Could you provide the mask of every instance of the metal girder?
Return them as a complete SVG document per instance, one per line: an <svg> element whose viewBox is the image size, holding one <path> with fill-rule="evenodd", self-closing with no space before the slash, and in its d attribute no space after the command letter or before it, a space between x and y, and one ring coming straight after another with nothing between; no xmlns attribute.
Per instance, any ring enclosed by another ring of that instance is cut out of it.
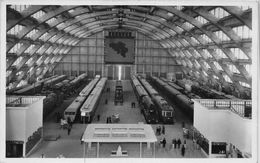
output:
<svg viewBox="0 0 260 163"><path fill-rule="evenodd" d="M33 5L29 7L20 13L22 17L21 18L17 20L16 19L12 19L10 20L7 16L7 25L6 30L8 31L12 28L17 24L18 24L22 21L26 19L35 13L39 11L45 7L46 6L38 5Z"/></svg>
<svg viewBox="0 0 260 163"><path fill-rule="evenodd" d="M250 12L249 17L246 17L246 18L242 15L244 15L243 9L242 11L239 7L233 6L223 6L224 9L232 15L234 16L249 28L252 29L252 12Z"/></svg>

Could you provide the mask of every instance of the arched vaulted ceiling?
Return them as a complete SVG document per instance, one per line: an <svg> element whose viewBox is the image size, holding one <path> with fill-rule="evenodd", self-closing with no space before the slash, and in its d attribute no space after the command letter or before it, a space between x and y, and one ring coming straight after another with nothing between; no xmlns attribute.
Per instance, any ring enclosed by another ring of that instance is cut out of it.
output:
<svg viewBox="0 0 260 163"><path fill-rule="evenodd" d="M206 80L210 78L222 81L229 79L237 88L242 89L242 82L251 86L252 78L248 67L252 62L252 56L251 52L252 42L251 36L244 37L243 33L251 32L252 28L252 11L249 7L231 6L173 6L169 7L163 6L104 6L100 5L96 6L46 6L34 5L30 6L20 5L12 5L7 7L7 70L10 83L17 73L21 72L23 77L28 71L31 77L35 73L43 75L48 71L52 71L55 66L68 52L71 48L75 46L82 40L94 34L107 29L121 28L125 28L138 31L159 42L172 57L174 57L177 63L183 65L183 71L196 77ZM36 67L39 72L36 72Z"/></svg>

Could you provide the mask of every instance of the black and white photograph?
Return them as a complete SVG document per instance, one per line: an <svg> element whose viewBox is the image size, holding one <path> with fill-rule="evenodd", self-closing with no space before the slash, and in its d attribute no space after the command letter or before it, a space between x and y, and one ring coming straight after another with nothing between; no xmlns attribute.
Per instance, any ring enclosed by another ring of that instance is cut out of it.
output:
<svg viewBox="0 0 260 163"><path fill-rule="evenodd" d="M2 0L0 13L1 31L0 85L1 89L1 150L0 162L38 161L49 162L118 162L161 162L229 162L258 162L258 141L259 73L259 30L258 1L222 1L210 2L197 0L191 1L150 1L142 0L138 1L64 0L48 1Z"/></svg>

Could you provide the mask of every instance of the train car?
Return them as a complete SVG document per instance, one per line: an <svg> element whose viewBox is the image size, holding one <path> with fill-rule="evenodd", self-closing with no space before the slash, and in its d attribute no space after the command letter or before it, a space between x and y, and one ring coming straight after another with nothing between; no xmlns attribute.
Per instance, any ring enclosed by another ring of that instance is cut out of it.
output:
<svg viewBox="0 0 260 163"><path fill-rule="evenodd" d="M70 118L72 122L74 122L77 112L81 107L84 102L85 102L86 98L87 97L82 96L78 96L66 109L64 112L64 117L67 121L68 117Z"/></svg>
<svg viewBox="0 0 260 163"><path fill-rule="evenodd" d="M85 122L86 123L90 123L93 119L96 109L98 105L98 103L102 94L102 92L105 86L107 79L108 78L102 78L98 83L86 100L80 109L81 113L81 120Z"/></svg>
<svg viewBox="0 0 260 163"><path fill-rule="evenodd" d="M49 93L45 96L47 97L43 100L43 118L45 119L49 113L51 113L56 105L57 101L57 97L58 98L56 94L54 93Z"/></svg>
<svg viewBox="0 0 260 163"><path fill-rule="evenodd" d="M95 79L94 79L84 88L83 89L79 94L80 96L84 96L87 97L91 92L94 88L100 79L100 76L96 76Z"/></svg>
<svg viewBox="0 0 260 163"><path fill-rule="evenodd" d="M68 119L69 116L72 122L75 120L76 115L78 111L81 107L90 93L92 91L96 84L92 84L95 83L97 83L100 77L97 77L94 79L89 83L87 85L80 93L78 97L65 109L64 114L64 118L67 119Z"/></svg>
<svg viewBox="0 0 260 163"><path fill-rule="evenodd" d="M155 105L159 114L158 113L161 122L168 124L173 124L174 122L174 117L175 115L174 110L172 106L168 105L167 101L162 97L159 94L145 79L141 79L139 76L138 78L140 82L144 87L146 91L147 91Z"/></svg>
<svg viewBox="0 0 260 163"><path fill-rule="evenodd" d="M67 78L67 76L65 75L62 75L58 76L54 78L52 78L44 82L44 87L47 88L52 88L54 85Z"/></svg>
<svg viewBox="0 0 260 163"><path fill-rule="evenodd" d="M18 90L13 93L16 95L33 95L40 92L41 91L43 86L42 83L44 82L37 82L29 86L22 89Z"/></svg>
<svg viewBox="0 0 260 163"><path fill-rule="evenodd" d="M155 110L155 106L150 97L138 80L135 76L132 76L132 83L134 90L135 93L138 100L141 111L144 116L147 123L150 124L157 124L159 122L158 117L158 113L156 109Z"/></svg>
<svg viewBox="0 0 260 163"><path fill-rule="evenodd" d="M75 88L79 87L79 85L83 83L84 82L85 82L86 77L87 79L87 75L88 74L84 73L80 75L71 81L70 80L71 89L75 89Z"/></svg>
<svg viewBox="0 0 260 163"><path fill-rule="evenodd" d="M140 106L144 108L142 113L143 113L147 123L150 124L155 124L159 123L158 115L159 115L158 111L157 111L153 102L149 96L150 95L145 95L147 96L143 96L141 104L143 104Z"/></svg>
<svg viewBox="0 0 260 163"><path fill-rule="evenodd" d="M194 106L192 105L194 104L192 100L188 97L182 93L171 86L167 84L163 84L163 81L158 78L154 77L152 77L156 84L161 86L158 87L164 88L161 90L164 91L168 97L169 97L175 101L172 101L190 117L190 119L193 119ZM162 82L157 82L157 81L161 81ZM161 84L162 84L163 85L159 85Z"/></svg>
<svg viewBox="0 0 260 163"><path fill-rule="evenodd" d="M123 102L123 90L122 81L118 80L117 82L116 80L115 93L114 104L117 105L117 103L120 103L122 106Z"/></svg>

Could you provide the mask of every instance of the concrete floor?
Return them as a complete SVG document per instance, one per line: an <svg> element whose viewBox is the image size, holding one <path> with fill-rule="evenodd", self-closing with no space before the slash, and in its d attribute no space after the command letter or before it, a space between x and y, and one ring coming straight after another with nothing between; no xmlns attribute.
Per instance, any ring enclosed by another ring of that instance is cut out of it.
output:
<svg viewBox="0 0 260 163"><path fill-rule="evenodd" d="M59 123L55 122L54 112L58 111L61 112L72 102L75 97L71 97L64 101L62 105L54 110L53 114L50 114L44 123L44 137L50 136L54 136L58 135L61 137L56 141L42 141L36 148L28 157L33 158L40 158L43 153L46 158L55 158L61 154L67 158L83 158L83 145L80 141L81 136L85 129L88 124L75 123L71 131L70 135L67 134L67 130L60 129ZM113 101L114 97L114 93L115 81L107 81L106 87L110 87L110 92L104 91L101 98L95 115L100 114L100 122L95 117L92 123L106 123L106 117L112 115L116 113L120 114L120 119L119 123L131 123L146 122L142 114L141 114L138 106L135 108L131 108L131 102L137 102L136 98L133 91L130 81L123 81L124 97L124 101L123 105L119 105L115 106ZM167 142L166 148L160 147L159 142L156 143L155 148L156 158L183 158L181 155L180 149L172 149L171 140L174 138L180 138L183 143L184 139L182 133L182 128L181 123L184 122L188 125L192 125L185 115L177 109L176 111L177 117L177 122L173 125L165 125L166 131L165 135L156 136L159 141L163 137L165 137ZM187 149L184 158L205 158L205 156L202 151L195 148L191 140L187 140ZM122 149L128 151L128 157L135 158L139 158L139 144L121 143ZM105 144L101 144L100 149L100 158L106 158L110 157L110 152L117 149L118 144L109 143ZM95 144L93 144L93 152L87 152L86 157L95 157ZM155 132L155 128L160 125L151 125ZM145 150L147 145L143 144L143 150ZM108 99L108 104L105 104L105 99Z"/></svg>

